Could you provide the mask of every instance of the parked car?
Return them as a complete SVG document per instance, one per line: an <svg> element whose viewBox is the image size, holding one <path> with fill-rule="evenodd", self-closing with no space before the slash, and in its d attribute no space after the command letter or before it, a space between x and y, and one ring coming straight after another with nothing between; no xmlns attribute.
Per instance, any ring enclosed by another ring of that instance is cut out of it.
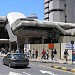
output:
<svg viewBox="0 0 75 75"><path fill-rule="evenodd" d="M3 65L8 65L10 67L15 66L13 67L18 66L23 66L27 67L29 64L29 60L26 54L18 53L11 53L13 54L9 54L3 58Z"/></svg>

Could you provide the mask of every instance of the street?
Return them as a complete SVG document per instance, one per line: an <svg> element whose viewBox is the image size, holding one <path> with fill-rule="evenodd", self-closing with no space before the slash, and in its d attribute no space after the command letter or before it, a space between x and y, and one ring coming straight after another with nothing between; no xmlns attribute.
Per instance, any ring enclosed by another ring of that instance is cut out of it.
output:
<svg viewBox="0 0 75 75"><path fill-rule="evenodd" d="M29 66L27 68L19 67L13 68L9 68L9 67L2 64L2 61L3 57L0 57L0 75L74 75L74 73L73 72L65 71L57 69L51 68L52 65L64 66L62 67L66 66L65 67L73 68L75 66L73 64L69 65L71 64L63 64L53 63L49 63L35 62L30 62Z"/></svg>

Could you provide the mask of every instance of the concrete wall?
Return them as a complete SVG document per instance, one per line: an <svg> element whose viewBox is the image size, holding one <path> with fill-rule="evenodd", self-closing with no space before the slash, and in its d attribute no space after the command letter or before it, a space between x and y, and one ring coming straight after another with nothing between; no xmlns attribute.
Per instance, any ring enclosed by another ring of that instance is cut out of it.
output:
<svg viewBox="0 0 75 75"><path fill-rule="evenodd" d="M60 35L59 40L58 42L63 43L70 43L71 41L75 41L75 36L61 36Z"/></svg>
<svg viewBox="0 0 75 75"><path fill-rule="evenodd" d="M52 0L49 4L49 10L56 9L64 9L64 1L62 0Z"/></svg>
<svg viewBox="0 0 75 75"><path fill-rule="evenodd" d="M30 44L30 48L32 51L34 47L36 51L37 48L38 52L40 58L42 55L41 53L44 47L45 50L49 50L49 58L51 58L51 49L48 48L48 44ZM54 45L54 49L58 50L57 51L57 56L56 56L59 60L60 58L60 45L61 44L57 43L55 44Z"/></svg>
<svg viewBox="0 0 75 75"><path fill-rule="evenodd" d="M66 6L65 10L66 14L67 18L66 16L67 22L74 23L75 23L74 19L75 15L74 13L75 13L74 9L75 5L75 0L65 0Z"/></svg>
<svg viewBox="0 0 75 75"><path fill-rule="evenodd" d="M54 21L54 22L67 22L67 23L75 23L75 0L53 0L49 2L49 0L44 0L45 4L44 4L44 8L47 7L46 9L44 9L44 13L47 13L45 14L46 16L45 16L45 20ZM53 9L63 9L63 11L51 11L51 10L53 10ZM49 19L48 19L46 14L48 14L49 15ZM51 11L51 12L50 12ZM47 18L47 19L46 18Z"/></svg>
<svg viewBox="0 0 75 75"><path fill-rule="evenodd" d="M72 54L71 43L54 43L54 49L58 50L57 51L57 55L56 58L59 59L64 59L64 53L65 49L68 49L68 55L69 53L68 59L72 59ZM37 48L39 56L37 56L41 58L42 54L41 53L44 47L45 50L49 50L49 57L51 60L51 49L48 48L48 44L30 44L30 48L32 51L34 47L35 51ZM75 44L73 45L74 47L75 50ZM71 46L68 46L69 45Z"/></svg>
<svg viewBox="0 0 75 75"><path fill-rule="evenodd" d="M52 21L57 22L64 22L65 21L65 17L63 12L61 11L56 12L58 11L53 11L55 12L51 12L49 15L49 21L50 21L54 22Z"/></svg>

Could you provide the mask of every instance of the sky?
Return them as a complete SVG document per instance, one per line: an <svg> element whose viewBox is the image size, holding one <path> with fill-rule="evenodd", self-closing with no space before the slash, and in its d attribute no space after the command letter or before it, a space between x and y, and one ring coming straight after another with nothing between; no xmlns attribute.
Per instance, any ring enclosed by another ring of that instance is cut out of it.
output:
<svg viewBox="0 0 75 75"><path fill-rule="evenodd" d="M23 13L26 17L29 16L34 13L35 14L36 14L39 20L44 20L44 0L0 0L0 16L6 16L8 13L13 12L18 12Z"/></svg>

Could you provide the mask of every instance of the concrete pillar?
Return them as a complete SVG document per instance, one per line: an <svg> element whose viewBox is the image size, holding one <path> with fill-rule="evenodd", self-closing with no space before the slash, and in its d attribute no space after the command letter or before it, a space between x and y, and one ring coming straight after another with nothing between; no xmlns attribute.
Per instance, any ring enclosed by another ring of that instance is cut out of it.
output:
<svg viewBox="0 0 75 75"><path fill-rule="evenodd" d="M27 48L28 41L28 37L26 35L25 40L24 47L24 51L25 53L25 49Z"/></svg>
<svg viewBox="0 0 75 75"><path fill-rule="evenodd" d="M18 36L17 38L17 42L16 40L17 46L17 50L19 50L20 44Z"/></svg>
<svg viewBox="0 0 75 75"><path fill-rule="evenodd" d="M28 44L28 37L26 35L25 40L25 44Z"/></svg>
<svg viewBox="0 0 75 75"><path fill-rule="evenodd" d="M11 42L9 40L9 53L11 53Z"/></svg>
<svg viewBox="0 0 75 75"><path fill-rule="evenodd" d="M17 42L17 51L19 49L18 40Z"/></svg>

